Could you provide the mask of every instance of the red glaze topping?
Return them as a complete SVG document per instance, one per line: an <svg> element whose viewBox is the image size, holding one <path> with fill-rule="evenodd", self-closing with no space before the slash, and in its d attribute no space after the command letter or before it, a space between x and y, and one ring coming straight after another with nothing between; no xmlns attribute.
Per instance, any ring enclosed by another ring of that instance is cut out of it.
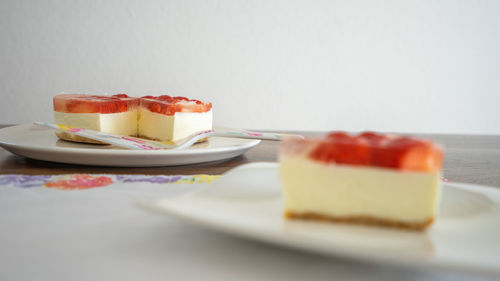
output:
<svg viewBox="0 0 500 281"><path fill-rule="evenodd" d="M177 112L205 112L209 111L212 107L212 103L204 103L198 100L193 99L189 99L185 97L178 96L172 97L168 95L162 95L157 97L149 96L145 96L140 99L141 107L147 108L152 112L168 115L173 115Z"/></svg>
<svg viewBox="0 0 500 281"><path fill-rule="evenodd" d="M90 95L76 94L62 94L60 95L56 95L53 99L54 111L69 113L116 113L128 111L130 108L137 107L139 102L137 98L132 98L125 94L119 94L111 96Z"/></svg>
<svg viewBox="0 0 500 281"><path fill-rule="evenodd" d="M321 140L315 148L311 151L309 156L314 159L321 162L367 166L373 166L410 171L441 171L443 154L441 149L428 140L419 139L410 137L385 135L372 132L366 132L356 135L350 135L344 132L331 132L325 139Z"/></svg>
<svg viewBox="0 0 500 281"><path fill-rule="evenodd" d="M55 96L53 100L54 106L54 111L70 113L115 113L128 111L131 108L137 107L139 103L144 107L149 109L150 111L167 115L173 115L177 112L204 112L209 111L212 107L212 103L204 103L198 100L178 96L174 97L167 95L162 95L157 97L151 96L145 96L141 98L130 97L125 94L118 94L110 96L75 94L62 94Z"/></svg>

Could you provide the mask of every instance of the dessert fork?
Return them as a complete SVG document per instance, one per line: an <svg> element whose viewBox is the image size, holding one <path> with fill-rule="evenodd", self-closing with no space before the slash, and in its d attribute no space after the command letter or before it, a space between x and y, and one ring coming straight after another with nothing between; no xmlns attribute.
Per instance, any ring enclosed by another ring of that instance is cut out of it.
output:
<svg viewBox="0 0 500 281"><path fill-rule="evenodd" d="M139 138L114 134L106 133L88 129L44 122L34 122L35 125L43 126L75 135L114 145L118 147L136 150L160 150L165 149L176 150L180 150L188 148L202 139L215 136L220 137L243 138L251 139L272 140L280 140L288 136L293 136L303 138L303 136L268 132L255 132L242 130L228 129L220 129L197 132L183 139L173 142L162 142Z"/></svg>

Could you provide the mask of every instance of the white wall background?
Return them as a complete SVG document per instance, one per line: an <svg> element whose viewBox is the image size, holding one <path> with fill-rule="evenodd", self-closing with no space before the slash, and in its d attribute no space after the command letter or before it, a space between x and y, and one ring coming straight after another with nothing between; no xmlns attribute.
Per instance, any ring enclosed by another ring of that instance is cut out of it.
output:
<svg viewBox="0 0 500 281"><path fill-rule="evenodd" d="M461 1L413 1L405 0L383 1L242 1L167 1L163 0L147 1L34 1L0 0L0 123L25 123L37 120L51 120L51 97L58 92L153 94L167 93L214 101L215 124L245 128L315 130L378 130L383 131L500 134L500 1L473 0Z"/></svg>

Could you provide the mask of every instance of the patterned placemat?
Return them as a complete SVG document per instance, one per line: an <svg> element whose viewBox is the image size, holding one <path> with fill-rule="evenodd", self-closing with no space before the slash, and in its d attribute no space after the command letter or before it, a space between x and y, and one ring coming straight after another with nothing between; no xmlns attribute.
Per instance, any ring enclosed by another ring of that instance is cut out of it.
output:
<svg viewBox="0 0 500 281"><path fill-rule="evenodd" d="M81 174L59 175L33 175L11 174L0 175L0 186L10 186L22 188L44 187L49 188L54 188L62 190L77 190L102 187L110 186L125 183L141 183L164 184L184 184L209 183L221 176L218 175L207 175L203 174L195 175L176 175L172 176L146 175L117 175Z"/></svg>

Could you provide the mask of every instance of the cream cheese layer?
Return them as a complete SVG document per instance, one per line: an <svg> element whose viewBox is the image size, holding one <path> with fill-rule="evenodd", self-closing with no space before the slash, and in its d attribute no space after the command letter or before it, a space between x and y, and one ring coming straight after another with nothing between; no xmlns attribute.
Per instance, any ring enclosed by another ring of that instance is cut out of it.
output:
<svg viewBox="0 0 500 281"><path fill-rule="evenodd" d="M139 136L164 141L176 141L186 137L196 132L212 129L212 110L205 112L177 112L173 115L168 115L152 112L145 108L140 108L139 111L138 132Z"/></svg>
<svg viewBox="0 0 500 281"><path fill-rule="evenodd" d="M54 111L54 123L59 124L83 128L115 134L123 135L136 136L137 134L137 110L133 109L125 112L101 114L102 113L66 113Z"/></svg>
<svg viewBox="0 0 500 281"><path fill-rule="evenodd" d="M438 208L440 189L440 173L408 172L381 168L346 165L326 164L301 156L282 156L280 160L280 175L283 188L285 210L297 213L313 213L336 217L363 216L407 222L420 222L436 216Z"/></svg>

